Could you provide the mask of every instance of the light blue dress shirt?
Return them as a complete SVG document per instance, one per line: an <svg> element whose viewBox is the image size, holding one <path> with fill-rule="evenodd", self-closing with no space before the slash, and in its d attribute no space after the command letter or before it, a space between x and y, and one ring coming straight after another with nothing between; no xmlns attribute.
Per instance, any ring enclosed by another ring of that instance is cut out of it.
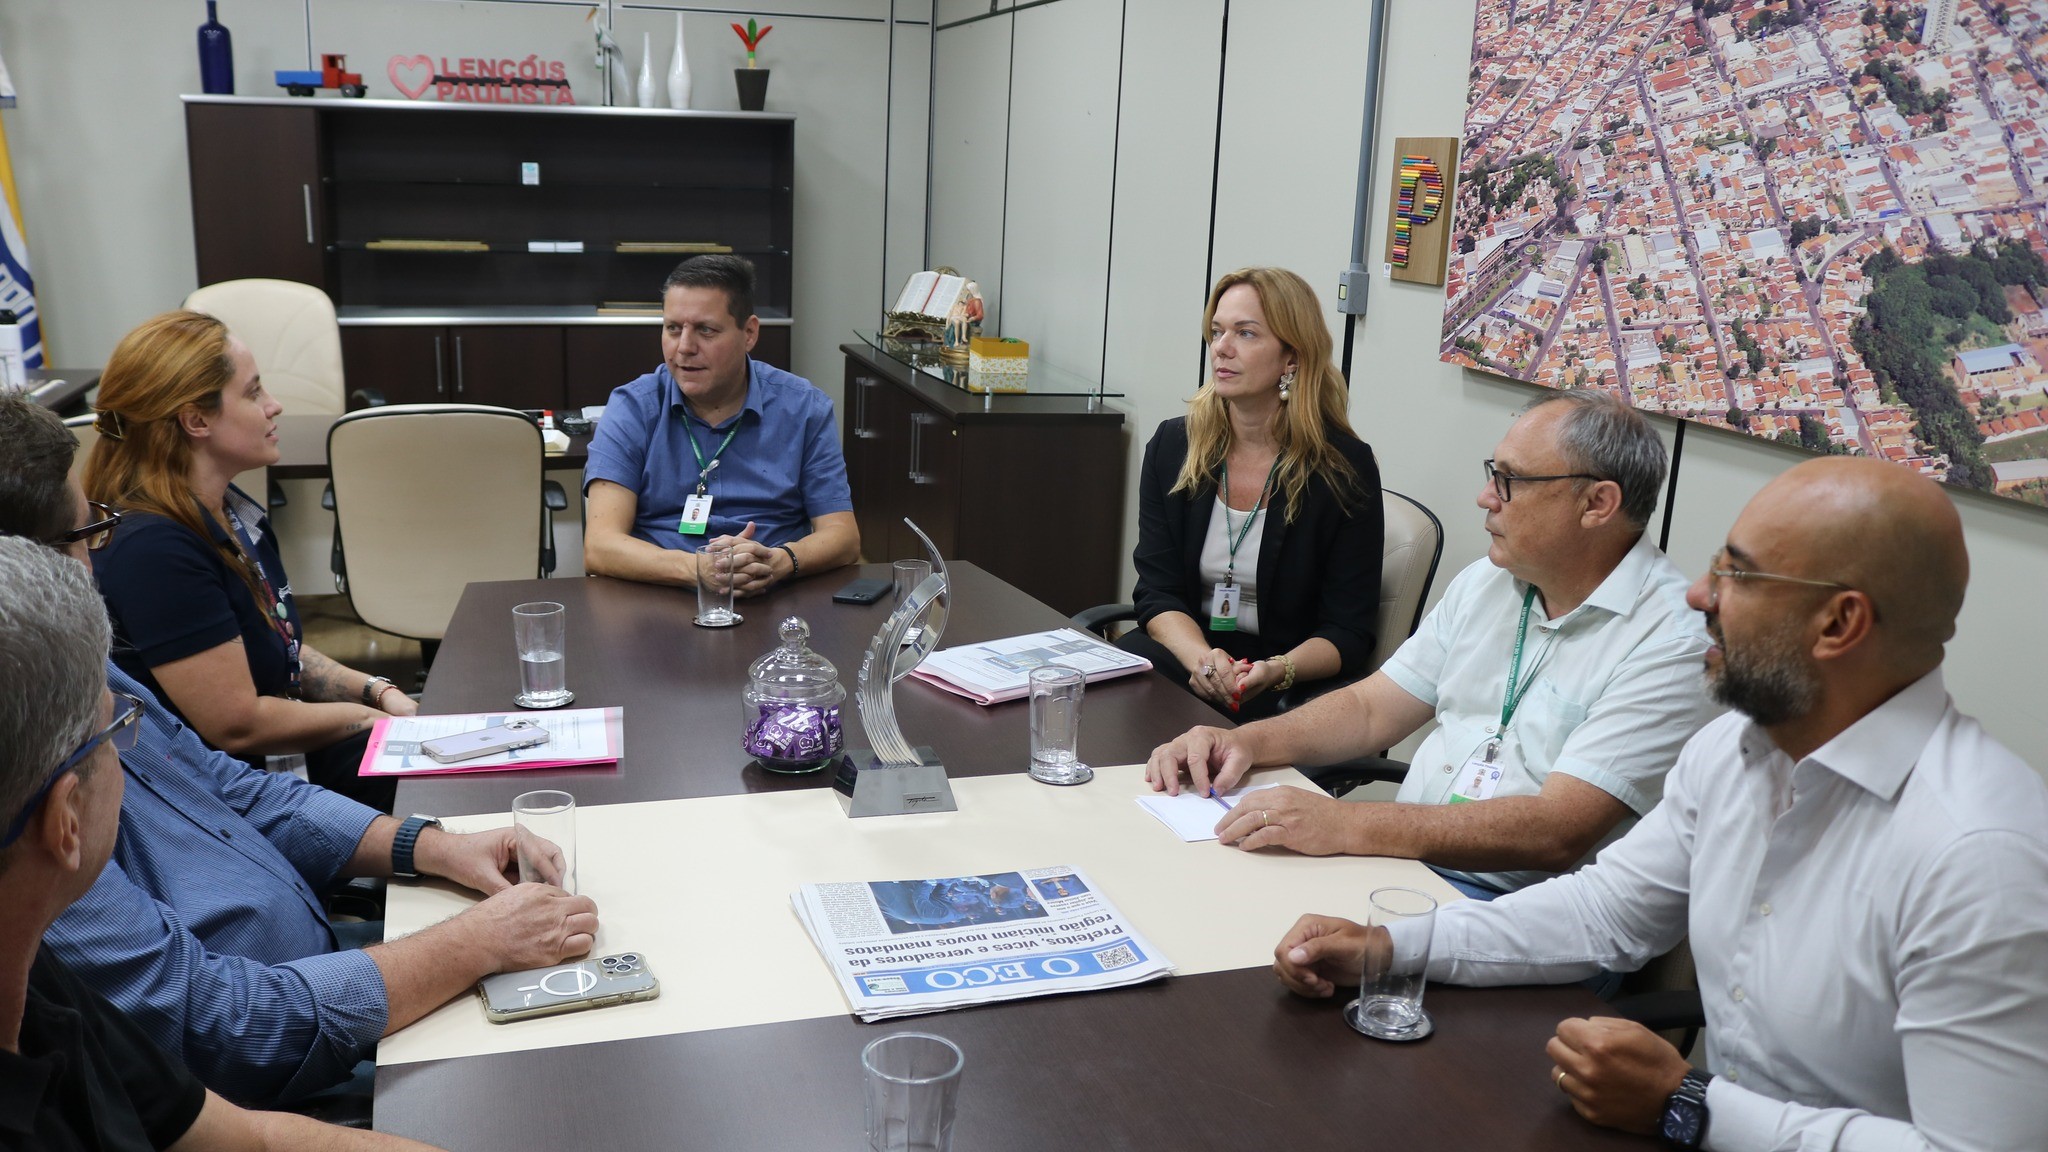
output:
<svg viewBox="0 0 2048 1152"><path fill-rule="evenodd" d="M1445 804L1464 778L1463 766L1491 740L1501 740L1498 756L1506 767L1493 796L1536 795L1552 771L1565 773L1608 792L1640 817L1658 803L1663 779L1686 741L1720 711L1707 697L1702 662L1710 643L1701 615L1684 604L1688 579L1644 536L1581 605L1554 619L1546 619L1539 596L1530 614L1519 681L1528 686L1503 734L1500 714L1527 585L1483 558L1457 575L1438 604L1381 670L1404 691L1435 708L1437 726L1421 744L1398 794L1402 803ZM1538 870L1471 873L1443 871L1495 891L1513 891L1552 875ZM1620 822L1593 851L1618 838L1635 822Z"/></svg>
<svg viewBox="0 0 2048 1152"><path fill-rule="evenodd" d="M209 748L151 695L110 663L107 685L144 701L138 744L121 758L126 777L119 836L112 859L87 893L61 915L46 933L45 943L74 971L222 1096L245 1103L286 1101L343 1081L376 1044L389 1020L386 986L374 962L361 951L338 951L319 895L349 861L377 812L285 773L265 773Z"/></svg>
<svg viewBox="0 0 2048 1152"><path fill-rule="evenodd" d="M636 493L634 536L662 547L693 551L710 538L740 533L750 520L756 524L754 539L773 548L809 536L814 518L854 508L831 399L805 379L750 359L748 395L741 413L713 428L690 413L666 364L613 391L588 452L584 484L604 479ZM707 531L699 536L678 531L686 500L695 492L701 473L698 455L709 465L715 453L717 462L707 486L714 503ZM730 444L718 451L728 432L734 433Z"/></svg>

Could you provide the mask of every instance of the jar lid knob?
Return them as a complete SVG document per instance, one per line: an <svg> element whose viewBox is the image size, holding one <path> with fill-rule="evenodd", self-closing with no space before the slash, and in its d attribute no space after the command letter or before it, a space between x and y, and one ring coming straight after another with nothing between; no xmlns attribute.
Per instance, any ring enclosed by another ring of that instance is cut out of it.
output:
<svg viewBox="0 0 2048 1152"><path fill-rule="evenodd" d="M799 648L804 646L810 633L809 625L801 617L792 615L784 620L779 627L779 633L785 647Z"/></svg>

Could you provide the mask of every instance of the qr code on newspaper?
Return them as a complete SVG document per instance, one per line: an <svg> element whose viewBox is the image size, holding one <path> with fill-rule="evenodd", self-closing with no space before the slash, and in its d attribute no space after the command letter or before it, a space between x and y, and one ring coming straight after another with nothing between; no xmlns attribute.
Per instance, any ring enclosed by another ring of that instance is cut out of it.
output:
<svg viewBox="0 0 2048 1152"><path fill-rule="evenodd" d="M1105 971L1127 966L1138 962L1139 958L1129 945L1120 945L1094 953L1094 957Z"/></svg>

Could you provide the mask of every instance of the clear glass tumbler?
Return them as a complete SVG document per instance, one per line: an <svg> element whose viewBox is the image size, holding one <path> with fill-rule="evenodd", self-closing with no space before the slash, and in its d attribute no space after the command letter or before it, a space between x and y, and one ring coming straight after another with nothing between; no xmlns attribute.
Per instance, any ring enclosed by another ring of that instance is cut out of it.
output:
<svg viewBox="0 0 2048 1152"><path fill-rule="evenodd" d="M868 1044L861 1055L866 1077L865 1115L868 1146L871 1152L949 1152L964 1058L959 1048L946 1038L924 1033L906 1032L881 1037Z"/></svg>
<svg viewBox="0 0 2048 1152"><path fill-rule="evenodd" d="M1388 887L1375 890L1369 896L1368 938L1359 997L1345 1008L1349 1026L1366 1035L1388 1040L1416 1040L1429 1035L1434 1025L1423 1008L1424 987L1437 904L1433 897L1410 888Z"/></svg>
<svg viewBox="0 0 2048 1152"><path fill-rule="evenodd" d="M520 706L530 708L555 708L571 702L575 697L566 685L565 634L566 611L562 604L550 602L536 602L514 606L515 645L520 659L521 689L514 702Z"/></svg>
<svg viewBox="0 0 2048 1152"><path fill-rule="evenodd" d="M575 801L570 794L555 789L521 793L512 804L519 879L522 883L535 882L554 885L572 894L577 892Z"/></svg>
<svg viewBox="0 0 2048 1152"><path fill-rule="evenodd" d="M1040 782L1058 785L1082 784L1092 779L1094 770L1078 759L1078 733L1085 679L1079 671L1062 665L1045 665L1032 670L1029 675L1030 711L1030 758L1029 775Z"/></svg>
<svg viewBox="0 0 2048 1152"><path fill-rule="evenodd" d="M892 566L894 585L894 603L901 605L921 583L932 574L932 564L926 560L897 560Z"/></svg>
<svg viewBox="0 0 2048 1152"><path fill-rule="evenodd" d="M693 623L700 626L718 628L729 627L742 622L743 617L734 610L734 569L738 558L729 541L708 542L697 551L697 593L698 611Z"/></svg>

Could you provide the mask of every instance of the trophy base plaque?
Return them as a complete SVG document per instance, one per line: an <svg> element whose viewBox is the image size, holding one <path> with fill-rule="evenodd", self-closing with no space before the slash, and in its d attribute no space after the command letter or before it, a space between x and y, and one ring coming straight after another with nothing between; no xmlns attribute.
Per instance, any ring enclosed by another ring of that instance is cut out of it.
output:
<svg viewBox="0 0 2048 1152"><path fill-rule="evenodd" d="M931 747L921 746L914 748L920 762L913 764L882 764L873 752L863 749L851 750L840 756L834 768L833 789L848 817L888 816L916 813L958 811L945 770Z"/></svg>

